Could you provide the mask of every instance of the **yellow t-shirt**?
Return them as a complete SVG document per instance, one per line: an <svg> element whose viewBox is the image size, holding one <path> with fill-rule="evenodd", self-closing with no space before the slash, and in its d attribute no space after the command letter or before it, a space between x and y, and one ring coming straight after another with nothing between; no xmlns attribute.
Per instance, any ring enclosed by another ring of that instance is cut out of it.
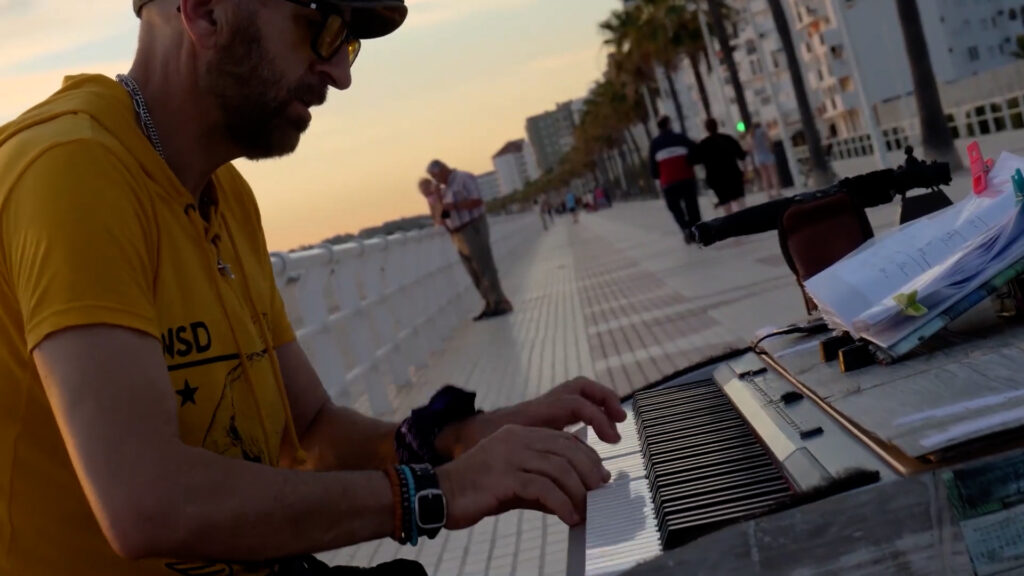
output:
<svg viewBox="0 0 1024 576"><path fill-rule="evenodd" d="M199 209L137 127L132 102L122 86L103 76L68 77L60 91L0 130L0 477L0 573L34 576L221 574L267 574L268 569L198 562L127 561L116 555L102 533L74 471L30 353L49 333L77 325L110 324L141 331L161 341L177 404L182 440L225 456L276 465L289 414L279 375L273 369L267 350L295 339L274 281L258 211L252 192L239 173L228 164L214 174L214 205ZM241 353L248 359L248 371L242 369ZM103 394L103 382L96 382L96 394Z"/></svg>

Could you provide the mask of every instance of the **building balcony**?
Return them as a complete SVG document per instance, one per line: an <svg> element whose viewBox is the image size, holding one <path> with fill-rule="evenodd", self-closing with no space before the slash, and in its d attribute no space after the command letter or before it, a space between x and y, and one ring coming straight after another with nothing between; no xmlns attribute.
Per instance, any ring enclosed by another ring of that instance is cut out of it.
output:
<svg viewBox="0 0 1024 576"><path fill-rule="evenodd" d="M799 30L806 28L816 22L820 21L826 13L825 7L820 0L793 0L792 4L794 11L794 24L796 29Z"/></svg>
<svg viewBox="0 0 1024 576"><path fill-rule="evenodd" d="M777 33L774 30L762 31L758 39L762 44L765 53L769 53L783 50L781 41Z"/></svg>
<svg viewBox="0 0 1024 576"><path fill-rule="evenodd" d="M827 68L831 76L837 79L849 76L851 76L853 72L851 62L846 57L839 57L829 52L826 57Z"/></svg>
<svg viewBox="0 0 1024 576"><path fill-rule="evenodd" d="M852 90L835 94L830 97L822 97L822 118L829 119L847 113L858 108L857 95Z"/></svg>
<svg viewBox="0 0 1024 576"><path fill-rule="evenodd" d="M806 70L806 82L808 90L820 90L823 86L823 79L818 75L819 69L817 68L811 68Z"/></svg>

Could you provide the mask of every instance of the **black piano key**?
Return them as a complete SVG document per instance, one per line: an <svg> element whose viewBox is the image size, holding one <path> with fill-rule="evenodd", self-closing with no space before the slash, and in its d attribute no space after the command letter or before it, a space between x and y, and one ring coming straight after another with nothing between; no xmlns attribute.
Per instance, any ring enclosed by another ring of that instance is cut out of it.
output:
<svg viewBox="0 0 1024 576"><path fill-rule="evenodd" d="M713 398L690 404L678 401L666 402L663 406L653 407L638 412L640 421L647 423L657 420L684 421L691 417L707 413L712 410L729 408L731 405L726 398Z"/></svg>
<svg viewBox="0 0 1024 576"><path fill-rule="evenodd" d="M660 455L645 463L648 478L654 482L659 483L672 475L681 473L690 474L698 473L703 469L713 469L720 468L726 470L736 467L746 461L755 459L761 455L757 444L746 439L745 443L734 445L724 449L720 452L696 454L691 457L679 458L672 454Z"/></svg>
<svg viewBox="0 0 1024 576"><path fill-rule="evenodd" d="M659 417L663 415L683 414L696 412L707 407L719 405L724 401L728 403L728 399L709 393L691 397L666 398L656 402L636 407L638 416L641 420Z"/></svg>
<svg viewBox="0 0 1024 576"><path fill-rule="evenodd" d="M681 469L673 473L661 471L657 487L659 493L682 487L699 486L709 483L726 481L733 476L739 476L744 477L762 474L778 474L771 467L770 460L765 455L737 465L728 464L720 467L705 468L697 472Z"/></svg>
<svg viewBox="0 0 1024 576"><path fill-rule="evenodd" d="M719 448L729 446L738 441L754 441L746 431L733 429L711 436L697 436L689 435L684 432L676 435L660 438L656 441L650 442L639 451L650 459L654 454L667 452L678 455L680 458L701 453L705 451L714 451Z"/></svg>
<svg viewBox="0 0 1024 576"><path fill-rule="evenodd" d="M717 462L728 461L759 455L763 449L756 440L746 439L742 439L723 445L720 450L711 450L697 451L687 454L683 457L670 446L653 450L648 457L648 469L660 469L671 470L681 466L688 468L697 468L707 465L711 465Z"/></svg>
<svg viewBox="0 0 1024 576"><path fill-rule="evenodd" d="M666 442L679 441L691 441L695 443L713 442L739 434L750 435L749 431L741 425L744 423L733 416L728 419L706 425L702 432L696 433L685 428L671 429L667 428L649 436L641 441L641 452L648 452L655 447Z"/></svg>
<svg viewBox="0 0 1024 576"><path fill-rule="evenodd" d="M655 423L647 424L638 438L642 441L652 438L657 434L666 430L679 429L687 429L696 432L702 432L704 426L724 421L733 421L742 422L732 405L710 408L700 413L687 416L681 415L674 415L670 418L662 418Z"/></svg>
<svg viewBox="0 0 1024 576"><path fill-rule="evenodd" d="M745 421L715 383L708 381L638 393L633 398L633 418L653 509L664 550L684 544L725 524L755 515L791 497L791 485Z"/></svg>
<svg viewBox="0 0 1024 576"><path fill-rule="evenodd" d="M740 448L731 450L726 454L703 458L698 461L685 460L665 467L649 467L647 476L652 485L652 492L657 492L660 488L660 483L681 475L699 474L705 470L718 473L726 473L748 461L755 459L761 455L756 446L747 448ZM772 466L771 462L765 462L761 460L762 466Z"/></svg>
<svg viewBox="0 0 1024 576"><path fill-rule="evenodd" d="M695 521L703 517L718 514L732 510L746 507L748 503L755 501L774 501L775 498L788 494L789 486L782 480L756 486L737 487L711 496L706 495L700 499L680 498L663 502L662 511L668 522L682 523Z"/></svg>
<svg viewBox="0 0 1024 576"><path fill-rule="evenodd" d="M734 508L738 506L742 507L751 500L769 496L773 498L782 495L789 495L789 486L783 479L777 478L755 483L741 482L719 487L715 490L695 493L680 493L670 496L662 496L658 505L655 506L659 520L663 522L692 519Z"/></svg>
<svg viewBox="0 0 1024 576"><path fill-rule="evenodd" d="M783 502L789 498L789 494L781 494L776 496L769 496L751 499L742 504L709 513L700 517L671 520L664 526L659 526L662 536L663 549L668 550L684 545L689 542L713 531L718 528L731 523L756 516L759 512L763 512Z"/></svg>
<svg viewBox="0 0 1024 576"><path fill-rule="evenodd" d="M777 480L778 476L774 471L761 469L752 472L748 471L742 471L729 474L719 474L712 477L695 480L685 477L673 481L669 480L661 483L659 487L658 498L663 499L675 498L679 496L688 496L695 497L718 490L723 490L731 487L745 485L754 485L766 482Z"/></svg>

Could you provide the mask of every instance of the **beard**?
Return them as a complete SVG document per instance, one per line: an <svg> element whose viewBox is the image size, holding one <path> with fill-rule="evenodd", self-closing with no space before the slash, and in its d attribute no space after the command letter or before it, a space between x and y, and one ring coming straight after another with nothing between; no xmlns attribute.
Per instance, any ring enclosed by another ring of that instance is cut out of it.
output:
<svg viewBox="0 0 1024 576"><path fill-rule="evenodd" d="M256 160L277 157L289 154L297 148L301 134L309 127L309 118L303 115L298 116L288 111L298 102L309 104L322 104L326 98L327 89L322 80L313 75L290 82L274 67L275 61L266 48L254 9L240 8L227 42L213 55L205 68L202 80L203 86L214 98L229 140L247 159Z"/></svg>

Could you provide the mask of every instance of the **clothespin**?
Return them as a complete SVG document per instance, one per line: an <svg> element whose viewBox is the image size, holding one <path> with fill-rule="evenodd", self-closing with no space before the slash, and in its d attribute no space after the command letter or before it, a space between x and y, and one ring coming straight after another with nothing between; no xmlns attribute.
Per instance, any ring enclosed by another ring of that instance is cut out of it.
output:
<svg viewBox="0 0 1024 576"><path fill-rule="evenodd" d="M987 175L994 165L993 159L985 159L981 151L980 146L977 141L973 141L968 145L967 149L972 177L972 181L974 194L979 195L987 189Z"/></svg>
<svg viewBox="0 0 1024 576"><path fill-rule="evenodd" d="M927 308L922 305L917 301L918 294L915 289L909 293L905 293L898 294L893 298L896 303L901 309L902 313L907 316L916 317L924 316L928 312Z"/></svg>
<svg viewBox="0 0 1024 576"><path fill-rule="evenodd" d="M1010 178L1013 186L1016 201L1019 203L1024 201L1024 173L1019 167Z"/></svg>

